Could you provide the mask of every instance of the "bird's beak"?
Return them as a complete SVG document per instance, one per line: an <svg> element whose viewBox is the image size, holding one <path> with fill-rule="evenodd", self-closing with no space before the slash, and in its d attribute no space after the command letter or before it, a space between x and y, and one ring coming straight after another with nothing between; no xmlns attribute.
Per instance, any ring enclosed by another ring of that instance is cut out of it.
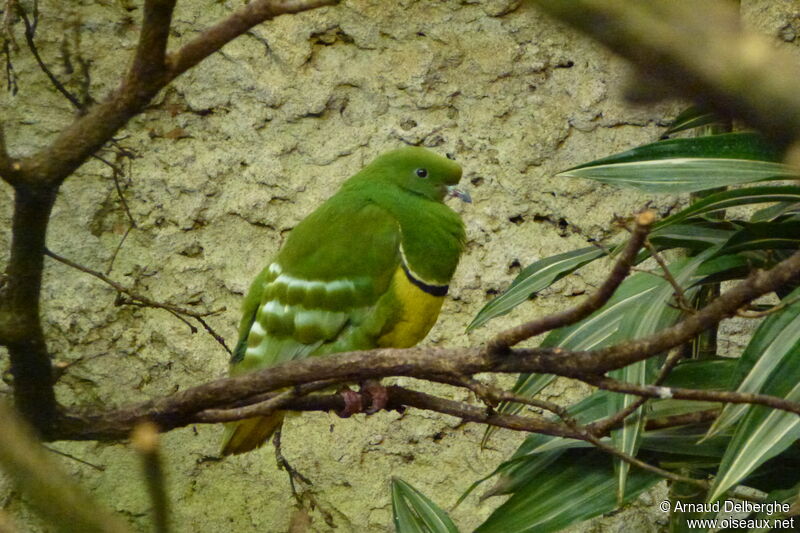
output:
<svg viewBox="0 0 800 533"><path fill-rule="evenodd" d="M459 189L453 185L449 185L447 188L447 197L454 197L458 198L464 202L469 203L473 203L470 194L466 191Z"/></svg>

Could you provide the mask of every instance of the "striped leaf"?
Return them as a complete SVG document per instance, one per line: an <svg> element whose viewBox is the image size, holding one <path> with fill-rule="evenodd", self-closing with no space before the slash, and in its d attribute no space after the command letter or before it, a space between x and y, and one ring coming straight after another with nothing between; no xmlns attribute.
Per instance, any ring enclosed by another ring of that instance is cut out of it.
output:
<svg viewBox="0 0 800 533"><path fill-rule="evenodd" d="M467 331L473 330L481 326L493 318L506 314L517 306L556 281L606 254L598 247L591 246L546 258L536 262L523 269L505 292L485 305L479 312L468 326Z"/></svg>
<svg viewBox="0 0 800 533"><path fill-rule="evenodd" d="M751 222L767 222L773 220L786 214L797 214L798 210L800 210L800 203L790 202L781 202L774 205L760 209L753 214L750 219Z"/></svg>
<svg viewBox="0 0 800 533"><path fill-rule="evenodd" d="M492 513L486 521L476 529L476 533L544 533L560 530L570 525L613 510L617 507L615 492L616 481L612 461L608 455L595 449L575 449L565 453L537 471L535 481L528 483ZM629 501L661 480L659 476L638 469L630 473L624 500Z"/></svg>
<svg viewBox="0 0 800 533"><path fill-rule="evenodd" d="M781 155L760 136L754 133L745 132L665 140L643 146L566 170L558 176L591 179L616 186L629 187L652 193L683 193L766 180L788 179L796 176L797 170L778 162Z"/></svg>
<svg viewBox="0 0 800 533"><path fill-rule="evenodd" d="M793 302L782 311L767 318L753 336L741 359L739 374L745 374L737 390L741 392L757 392L781 397L794 401L800 401L800 300L800 289L796 289L785 298L785 302ZM782 452L800 436L800 418L794 414L762 406L745 405L741 406L728 406L709 434L716 434L733 423L739 416L744 416L738 423L732 440L724 456L709 497L709 501L716 500L766 461Z"/></svg>
<svg viewBox="0 0 800 533"><path fill-rule="evenodd" d="M458 529L446 513L424 495L407 483L398 478L393 478L391 482L392 505L394 526L397 533L458 533Z"/></svg>
<svg viewBox="0 0 800 533"><path fill-rule="evenodd" d="M797 353L792 350L800 339L800 301L795 301L800 295L800 289L796 289L781 301L786 302L794 302L782 311L768 316L759 326L741 356L737 361L737 367L729 387L737 386L737 392L746 393L764 392L767 382L778 370L786 359L797 358ZM748 410L748 404L728 404L710 429L708 436L710 436L732 425Z"/></svg>
<svg viewBox="0 0 800 533"><path fill-rule="evenodd" d="M721 211L733 207L763 203L784 202L792 205L800 200L800 187L794 186L756 186L745 188L720 192L708 195L680 212L670 216L655 225L655 230L664 227L681 222L691 217L695 217Z"/></svg>
<svg viewBox="0 0 800 533"><path fill-rule="evenodd" d="M541 347L561 347L573 350L587 350L596 349L639 336L647 335L671 324L678 316L677 311L667 305L672 293L672 287L662 278L646 273L637 273L625 280L605 306L580 322L551 332L541 343ZM673 265L679 278L689 280L687 287L691 294L693 283L708 276L731 268L731 264L720 258L704 263L714 252L709 250L692 260L689 270L684 270L685 259ZM520 374L513 391L521 395L531 397L538 393L555 378L550 374ZM524 407L520 404L504 402L497 407L500 413L516 414ZM481 447L486 446L490 437L498 430L489 426L485 431ZM646 310L642 321L642 309Z"/></svg>
<svg viewBox="0 0 800 533"><path fill-rule="evenodd" d="M721 123L720 119L715 114L711 113L699 106L691 106L680 113L674 120L662 137L665 138L670 135L683 131L704 126L719 124Z"/></svg>
<svg viewBox="0 0 800 533"><path fill-rule="evenodd" d="M727 241L735 231L735 227L730 223L704 222L697 222L690 224L673 224L658 227L650 234L649 239L654 246L660 250L676 248L684 248L695 252L699 252L713 246L720 245Z"/></svg>
<svg viewBox="0 0 800 533"><path fill-rule="evenodd" d="M746 251L759 250L795 250L800 248L800 221L789 220L784 222L765 222L745 224L743 228L733 234L725 244L720 253L733 254Z"/></svg>
<svg viewBox="0 0 800 533"><path fill-rule="evenodd" d="M641 298L625 312L625 318L622 322L621 338L628 339L641 338L650 335L675 323L680 317L681 311L668 305L674 294L674 287L663 278L649 275L648 288L642 291ZM629 455L636 455L646 419L644 408L640 407L630 416L626 418L622 428L612 432L612 442L617 449ZM717 250L711 249L693 258L676 261L668 267L672 276L679 286L686 288L684 295L690 302L697 288L692 285L702 276L698 276L698 268ZM650 358L609 373L612 377L630 383L642 385L652 382L659 367L659 358ZM639 397L632 395L612 395L609 404L609 415L626 408ZM618 497L622 500L630 465L617 460L616 464L618 476Z"/></svg>

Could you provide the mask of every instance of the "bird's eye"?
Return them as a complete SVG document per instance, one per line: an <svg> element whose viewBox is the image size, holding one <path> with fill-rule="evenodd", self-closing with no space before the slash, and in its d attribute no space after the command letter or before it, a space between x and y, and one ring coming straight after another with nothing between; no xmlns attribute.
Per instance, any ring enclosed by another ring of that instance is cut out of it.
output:
<svg viewBox="0 0 800 533"><path fill-rule="evenodd" d="M425 178L429 175L427 169L423 168L417 168L415 172L417 176L421 178Z"/></svg>

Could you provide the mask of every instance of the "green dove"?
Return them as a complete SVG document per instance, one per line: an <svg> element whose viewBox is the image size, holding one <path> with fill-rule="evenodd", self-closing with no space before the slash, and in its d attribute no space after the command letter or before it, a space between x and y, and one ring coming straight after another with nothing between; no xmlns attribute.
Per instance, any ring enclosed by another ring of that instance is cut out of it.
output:
<svg viewBox="0 0 800 533"><path fill-rule="evenodd" d="M383 154L342 184L341 188L294 228L276 257L255 277L244 302L238 342L229 368L232 376L311 356L382 347L411 347L424 338L436 321L465 242L465 228L459 215L442 202L450 195L470 202L469 195L455 188L463 173L459 164L421 147L406 147ZM261 446L280 426L286 413L280 413L228 423L222 449L224 455L242 453Z"/></svg>

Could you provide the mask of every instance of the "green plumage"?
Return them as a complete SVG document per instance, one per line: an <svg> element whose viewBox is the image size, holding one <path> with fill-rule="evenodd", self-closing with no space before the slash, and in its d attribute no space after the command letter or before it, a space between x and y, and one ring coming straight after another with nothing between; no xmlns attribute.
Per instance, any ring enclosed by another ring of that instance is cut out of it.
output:
<svg viewBox="0 0 800 533"><path fill-rule="evenodd" d="M235 375L299 358L375 347L398 342L393 332L403 320L428 320L432 326L435 316L408 317L416 301L399 292L397 273L401 265L420 282L431 285L447 285L455 270L464 244L464 228L460 217L442 202L449 190L461 178L461 169L457 164L422 148L404 148L383 155L345 182L337 192L294 228L278 255L255 279L244 302L238 341L232 361L231 374ZM222 453L239 453L259 446L280 423L274 415L271 420L246 421L229 425ZM410 333L401 343L412 345L420 339ZM423 337L430 325L421 328ZM420 292L422 300L430 297Z"/></svg>

